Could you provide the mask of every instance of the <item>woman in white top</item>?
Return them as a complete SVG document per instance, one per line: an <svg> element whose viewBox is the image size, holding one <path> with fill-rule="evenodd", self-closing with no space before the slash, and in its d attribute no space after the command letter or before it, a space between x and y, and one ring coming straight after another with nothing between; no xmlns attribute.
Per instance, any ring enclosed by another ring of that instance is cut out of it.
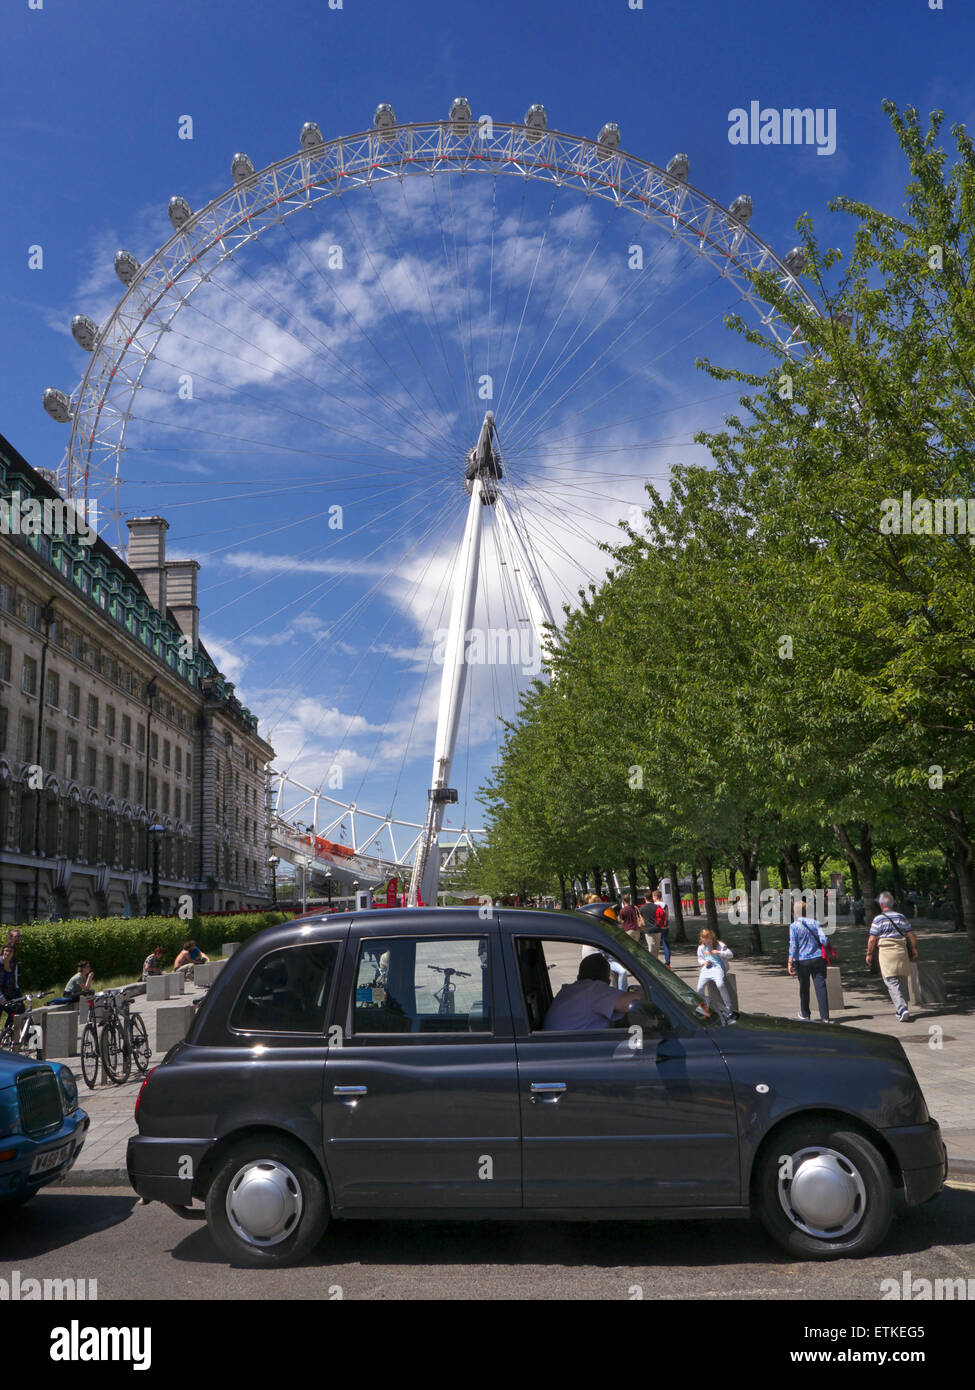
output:
<svg viewBox="0 0 975 1390"><path fill-rule="evenodd" d="M698 962L701 967L696 988L698 993L703 996L709 981L714 984L725 1006L725 1011L729 1016L733 1014L733 1006L725 980L726 969L724 963L733 959L733 952L707 927L700 931L697 953Z"/></svg>

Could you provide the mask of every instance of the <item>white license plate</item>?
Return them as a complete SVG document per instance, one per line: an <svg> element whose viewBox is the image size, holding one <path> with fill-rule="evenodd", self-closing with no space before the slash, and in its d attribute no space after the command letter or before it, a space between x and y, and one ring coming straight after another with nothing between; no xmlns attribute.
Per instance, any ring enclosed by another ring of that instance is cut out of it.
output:
<svg viewBox="0 0 975 1390"><path fill-rule="evenodd" d="M57 1148L38 1154L33 1161L30 1170L31 1176L57 1168L69 1158L72 1152L74 1145L72 1141Z"/></svg>

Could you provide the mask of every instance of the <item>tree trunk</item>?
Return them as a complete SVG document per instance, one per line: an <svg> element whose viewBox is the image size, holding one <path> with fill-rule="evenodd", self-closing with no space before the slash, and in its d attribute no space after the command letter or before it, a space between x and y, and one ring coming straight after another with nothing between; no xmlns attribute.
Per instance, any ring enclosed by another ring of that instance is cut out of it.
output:
<svg viewBox="0 0 975 1390"><path fill-rule="evenodd" d="M748 918L749 940L749 951L753 954L760 954L763 949L759 922L752 919L752 902L751 883L757 879L757 848L746 848L739 846L738 854L743 876L743 886L747 896L746 907Z"/></svg>
<svg viewBox="0 0 975 1390"><path fill-rule="evenodd" d="M783 893L787 892L790 887L789 875L785 859L780 856L777 866L780 879L780 888Z"/></svg>
<svg viewBox="0 0 975 1390"><path fill-rule="evenodd" d="M684 943L687 939L684 921L680 890L678 883L676 864L671 863L668 867L668 872L671 880L676 928L671 936L670 941Z"/></svg>
<svg viewBox="0 0 975 1390"><path fill-rule="evenodd" d="M709 856L702 856L701 860L705 900L707 923L709 928L718 936L718 919L713 880L713 859Z"/></svg>
<svg viewBox="0 0 975 1390"><path fill-rule="evenodd" d="M734 890L736 887L736 869L734 865L730 865L728 869L729 885L730 890Z"/></svg>
<svg viewBox="0 0 975 1390"><path fill-rule="evenodd" d="M945 853L948 892L951 899L954 918L954 930L959 931L964 930L964 922L960 881L952 849L947 849Z"/></svg>
<svg viewBox="0 0 975 1390"><path fill-rule="evenodd" d="M855 899L862 898L862 891L858 872L855 864L852 859L847 859L848 867L850 872L851 884L851 896Z"/></svg>
<svg viewBox="0 0 975 1390"><path fill-rule="evenodd" d="M697 917L701 916L698 894L698 863L695 859L691 864L693 916Z"/></svg>
<svg viewBox="0 0 975 1390"><path fill-rule="evenodd" d="M814 877L814 885L816 889L823 889L822 869L826 856L813 854L810 861L813 869Z"/></svg>
<svg viewBox="0 0 975 1390"><path fill-rule="evenodd" d="M903 911L905 895L905 886L899 863L897 852L895 846L891 844L886 847L891 868L893 889L898 910Z"/></svg>
<svg viewBox="0 0 975 1390"><path fill-rule="evenodd" d="M592 865L593 887L593 891L600 897L602 893L602 872L598 865Z"/></svg>
<svg viewBox="0 0 975 1390"><path fill-rule="evenodd" d="M627 860L628 868L628 876L629 888L631 896L631 903L636 904L638 900L637 877L637 866L635 858L631 858Z"/></svg>
<svg viewBox="0 0 975 1390"><path fill-rule="evenodd" d="M802 878L802 861L798 845L793 842L786 847L784 857L788 878L788 884L783 886L787 886L792 889L802 889L803 885Z"/></svg>
<svg viewBox="0 0 975 1390"><path fill-rule="evenodd" d="M567 890L566 878L564 874L559 874L558 879L560 890L561 905L563 910L569 910L569 906Z"/></svg>
<svg viewBox="0 0 975 1390"><path fill-rule="evenodd" d="M857 839L856 844L851 836L849 826L834 823L833 831L851 865L851 870L855 866L861 887L867 925L871 922L878 910L876 899L876 872L873 861L871 828L868 822L860 822L857 827Z"/></svg>

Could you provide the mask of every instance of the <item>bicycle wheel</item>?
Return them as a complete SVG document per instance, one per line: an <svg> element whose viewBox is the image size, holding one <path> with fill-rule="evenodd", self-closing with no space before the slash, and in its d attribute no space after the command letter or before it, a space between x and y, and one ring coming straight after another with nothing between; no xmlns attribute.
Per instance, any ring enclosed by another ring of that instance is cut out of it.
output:
<svg viewBox="0 0 975 1390"><path fill-rule="evenodd" d="M143 1075L148 1071L151 1054L151 1050L144 1021L140 1014L132 1014L129 1020L129 1038L131 1054L139 1073Z"/></svg>
<svg viewBox="0 0 975 1390"><path fill-rule="evenodd" d="M95 1087L97 1079L99 1059L98 1042L94 1023L89 1021L83 1029L80 1052L81 1068L86 1085L91 1089Z"/></svg>
<svg viewBox="0 0 975 1390"><path fill-rule="evenodd" d="M131 1056L124 1030L120 1021L116 1017L105 1024L102 1034L101 1060L108 1078L115 1084L121 1084L128 1078L131 1065Z"/></svg>

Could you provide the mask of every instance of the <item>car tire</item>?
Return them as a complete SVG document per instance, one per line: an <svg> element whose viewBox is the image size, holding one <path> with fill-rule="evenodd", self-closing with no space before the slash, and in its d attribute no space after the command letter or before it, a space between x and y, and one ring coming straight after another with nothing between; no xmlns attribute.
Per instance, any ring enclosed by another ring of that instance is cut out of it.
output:
<svg viewBox="0 0 975 1390"><path fill-rule="evenodd" d="M206 1217L208 1229L219 1249L232 1263L256 1267L281 1267L297 1263L317 1245L329 1222L328 1196L321 1176L311 1157L296 1143L281 1135L245 1139L228 1150L214 1175L206 1196Z"/></svg>
<svg viewBox="0 0 975 1390"><path fill-rule="evenodd" d="M755 1205L768 1234L795 1259L829 1259L865 1255L886 1237L893 1215L893 1185L885 1160L877 1148L862 1134L822 1120L794 1123L779 1133L767 1147L759 1161L755 1179Z"/></svg>

